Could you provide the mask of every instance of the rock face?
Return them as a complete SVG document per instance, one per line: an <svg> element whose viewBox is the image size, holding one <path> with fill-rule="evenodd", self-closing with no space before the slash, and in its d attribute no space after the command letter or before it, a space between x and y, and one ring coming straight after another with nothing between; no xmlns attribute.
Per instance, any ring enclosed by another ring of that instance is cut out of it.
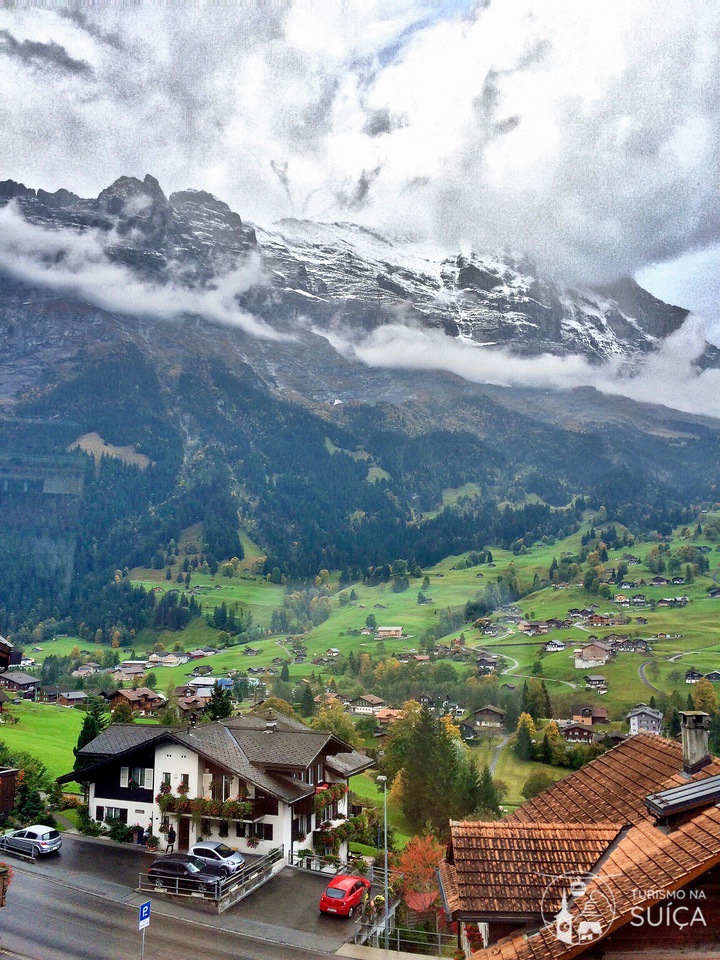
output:
<svg viewBox="0 0 720 960"><path fill-rule="evenodd" d="M390 323L406 322L486 345L502 346L518 354L577 354L598 362L617 355L629 359L652 350L683 323L688 311L662 303L627 278L606 289L570 289L538 274L531 262L508 254L450 256L407 241L393 240L352 224L323 224L287 219L271 230L250 227L224 203L204 191L185 190L166 197L156 179L148 175L143 181L122 176L95 199L82 199L63 189L52 194L9 181L0 184L0 207L12 201L29 222L54 229L93 230L106 237L105 251L108 258L129 268L142 280L163 284L169 282L186 286L211 285L241 265L251 251L260 256L266 280L238 298L246 308L270 324L288 329L300 318L320 329L341 325L356 333Z"/></svg>

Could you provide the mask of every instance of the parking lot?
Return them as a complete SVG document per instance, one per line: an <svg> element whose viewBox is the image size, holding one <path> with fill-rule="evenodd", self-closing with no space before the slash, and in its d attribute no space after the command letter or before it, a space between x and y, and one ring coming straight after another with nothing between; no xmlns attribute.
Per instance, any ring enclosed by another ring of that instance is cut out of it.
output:
<svg viewBox="0 0 720 960"><path fill-rule="evenodd" d="M319 898L329 878L325 875L285 868L221 916L201 911L189 904L154 893L149 894L155 911L169 916L190 918L205 925L234 931L266 941L313 948L325 953L333 953L353 936L354 920L319 914ZM139 903L149 895L136 893L139 873L146 871L157 855L147 853L143 847L117 844L64 834L62 852L27 865L27 869L76 889L95 893L125 903Z"/></svg>

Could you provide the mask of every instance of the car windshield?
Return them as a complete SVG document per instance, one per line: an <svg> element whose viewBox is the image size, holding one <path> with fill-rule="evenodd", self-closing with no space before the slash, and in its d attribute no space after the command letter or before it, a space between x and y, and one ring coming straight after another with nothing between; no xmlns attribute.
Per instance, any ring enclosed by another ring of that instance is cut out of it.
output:
<svg viewBox="0 0 720 960"><path fill-rule="evenodd" d="M347 893L345 891L336 887L328 887L325 892L326 896L331 899L343 899Z"/></svg>
<svg viewBox="0 0 720 960"><path fill-rule="evenodd" d="M237 852L225 844L218 844L214 849L217 854L223 858L227 858L232 856Z"/></svg>
<svg viewBox="0 0 720 960"><path fill-rule="evenodd" d="M52 830L43 835L42 840L53 840L59 837L59 833L55 830Z"/></svg>
<svg viewBox="0 0 720 960"><path fill-rule="evenodd" d="M200 858L195 857L187 859L186 865L188 872L195 873L200 871L205 868L205 864Z"/></svg>

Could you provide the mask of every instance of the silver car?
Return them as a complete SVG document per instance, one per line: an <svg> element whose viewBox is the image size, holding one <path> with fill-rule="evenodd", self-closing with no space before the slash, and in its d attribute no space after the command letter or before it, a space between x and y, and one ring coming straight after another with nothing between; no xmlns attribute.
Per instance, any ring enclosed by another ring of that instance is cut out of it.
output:
<svg viewBox="0 0 720 960"><path fill-rule="evenodd" d="M202 841L195 844L190 851L190 854L201 859L206 863L221 867L227 876L231 875L244 866L245 860L241 853L218 841Z"/></svg>
<svg viewBox="0 0 720 960"><path fill-rule="evenodd" d="M13 851L33 857L59 852L62 845L62 840L58 831L45 825L33 825L0 836L0 850Z"/></svg>

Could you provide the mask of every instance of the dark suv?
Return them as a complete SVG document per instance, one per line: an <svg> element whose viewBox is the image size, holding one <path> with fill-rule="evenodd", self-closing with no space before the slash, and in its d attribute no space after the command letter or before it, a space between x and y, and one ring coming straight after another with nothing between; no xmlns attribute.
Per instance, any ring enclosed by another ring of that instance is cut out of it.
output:
<svg viewBox="0 0 720 960"><path fill-rule="evenodd" d="M153 862L148 871L149 882L154 886L166 888L169 892L198 893L216 892L225 874L222 867L206 863L197 856L178 854L170 854Z"/></svg>

